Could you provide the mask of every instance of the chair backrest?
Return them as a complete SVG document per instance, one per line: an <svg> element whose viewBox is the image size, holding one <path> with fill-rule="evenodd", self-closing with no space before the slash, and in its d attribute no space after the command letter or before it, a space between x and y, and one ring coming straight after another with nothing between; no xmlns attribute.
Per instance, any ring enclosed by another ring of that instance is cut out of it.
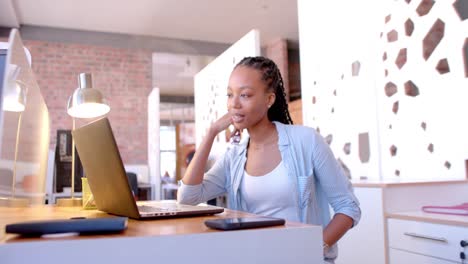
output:
<svg viewBox="0 0 468 264"><path fill-rule="evenodd" d="M125 171L130 172L136 173L138 182L146 183L150 183L151 182L149 173L149 169L148 165L144 164L124 164Z"/></svg>
<svg viewBox="0 0 468 264"><path fill-rule="evenodd" d="M135 173L131 172L126 172L126 173L129 183L130 186L134 196L136 199L138 196L138 184L137 175Z"/></svg>
<svg viewBox="0 0 468 264"><path fill-rule="evenodd" d="M13 177L13 172L11 169L7 168L0 168L0 186L9 188L10 189L12 185Z"/></svg>

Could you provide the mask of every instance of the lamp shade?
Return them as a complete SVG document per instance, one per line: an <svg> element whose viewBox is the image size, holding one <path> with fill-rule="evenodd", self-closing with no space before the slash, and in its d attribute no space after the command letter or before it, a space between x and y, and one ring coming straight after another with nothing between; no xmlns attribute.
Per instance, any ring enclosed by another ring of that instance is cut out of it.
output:
<svg viewBox="0 0 468 264"><path fill-rule="evenodd" d="M106 114L110 111L110 108L103 97L103 96L99 90L92 88L92 77L90 73L81 73L78 78L79 86L68 100L68 104L67 111L70 116L78 118L92 118L100 116Z"/></svg>
<svg viewBox="0 0 468 264"><path fill-rule="evenodd" d="M3 110L11 112L22 112L25 110L26 98L25 92L24 90L18 82L14 81L9 81L7 86L4 92Z"/></svg>

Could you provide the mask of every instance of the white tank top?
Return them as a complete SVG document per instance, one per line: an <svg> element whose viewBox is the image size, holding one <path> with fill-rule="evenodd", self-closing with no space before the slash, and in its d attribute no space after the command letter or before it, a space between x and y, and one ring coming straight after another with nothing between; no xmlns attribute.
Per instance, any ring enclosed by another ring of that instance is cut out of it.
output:
<svg viewBox="0 0 468 264"><path fill-rule="evenodd" d="M240 188L240 192L246 204L248 212L266 216L283 218L289 221L299 222L296 206L294 203L293 190L293 185L288 176L287 170L282 160L277 167L270 172L262 176L250 176L244 169L244 176Z"/></svg>

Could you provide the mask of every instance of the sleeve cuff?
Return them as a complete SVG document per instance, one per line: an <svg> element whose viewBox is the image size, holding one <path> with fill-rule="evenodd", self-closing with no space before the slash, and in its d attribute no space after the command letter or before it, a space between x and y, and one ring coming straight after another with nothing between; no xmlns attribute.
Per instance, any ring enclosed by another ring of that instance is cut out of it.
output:
<svg viewBox="0 0 468 264"><path fill-rule="evenodd" d="M347 210L335 212L335 214L341 214L345 215L349 217L353 220L353 224L351 228L355 227L359 222L361 217L361 211L358 207L357 210L358 211L353 211Z"/></svg>
<svg viewBox="0 0 468 264"><path fill-rule="evenodd" d="M180 203L187 204L195 204L199 203L199 194L203 184L191 185L184 184L182 180L178 181L178 187L179 185L177 199Z"/></svg>

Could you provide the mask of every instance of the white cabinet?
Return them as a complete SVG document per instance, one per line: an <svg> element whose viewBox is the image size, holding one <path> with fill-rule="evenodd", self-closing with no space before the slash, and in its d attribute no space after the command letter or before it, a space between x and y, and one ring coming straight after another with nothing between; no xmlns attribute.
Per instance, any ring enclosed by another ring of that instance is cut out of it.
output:
<svg viewBox="0 0 468 264"><path fill-rule="evenodd" d="M385 263L385 246L384 242L385 238L383 223L384 223L382 196L382 188L355 188L355 194L360 202L360 204L362 215L360 223L355 227L348 231L342 239L338 243L338 257L335 262L336 264L371 263Z"/></svg>
<svg viewBox="0 0 468 264"><path fill-rule="evenodd" d="M390 263L402 264L406 263L417 264L446 264L461 263L459 262L455 262L444 260L439 259L422 255L412 253L401 250L393 249L391 248L389 252L390 252Z"/></svg>
<svg viewBox="0 0 468 264"><path fill-rule="evenodd" d="M468 227L447 225L416 221L389 218L388 221L388 243L392 253L390 255L390 263L424 263L422 262L407 261L411 259L425 260L430 261L425 263L447 263L438 261L442 260L460 263L460 252L464 251L460 244L461 240L468 240ZM405 255L408 259L403 262L400 261ZM405 251L406 253L398 252ZM425 256L424 258L419 255Z"/></svg>
<svg viewBox="0 0 468 264"><path fill-rule="evenodd" d="M360 223L354 228L348 231L345 235L338 243L338 257L335 262L338 264L361 264L390 263L390 249L388 245L387 217L398 212L413 211L421 211L422 205L447 205L458 204L466 201L468 190L468 183L465 179L456 181L426 182L353 182L354 190L355 194L360 202L361 206L362 215ZM459 256L461 247L458 245L458 251L453 248L451 253L445 249L440 249L448 254L452 254L455 258ZM461 230L465 235L463 239L467 239L468 231L467 227ZM404 253L398 252L393 258L403 258ZM400 263L404 264L413 262L409 260L407 261L392 261L392 263ZM438 262L425 262L421 260L422 262L415 261L414 263L440 263ZM414 243L411 239L408 244ZM422 258L418 256L411 256L417 258ZM444 233L446 229L442 229ZM468 255L468 251L464 253ZM460 243L460 238L457 243Z"/></svg>

